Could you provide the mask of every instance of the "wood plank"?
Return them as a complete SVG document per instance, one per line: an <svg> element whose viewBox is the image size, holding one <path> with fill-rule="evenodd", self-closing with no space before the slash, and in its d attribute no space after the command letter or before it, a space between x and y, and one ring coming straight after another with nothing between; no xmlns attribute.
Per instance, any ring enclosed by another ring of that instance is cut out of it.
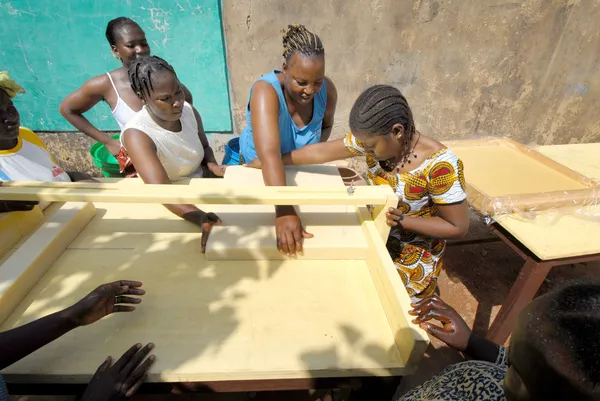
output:
<svg viewBox="0 0 600 401"><path fill-rule="evenodd" d="M600 153L600 143L584 143L580 144L571 144L561 145L539 146L535 149L540 153L571 169L576 171L594 180L600 185L600 163L598 163L598 156Z"/></svg>
<svg viewBox="0 0 600 401"><path fill-rule="evenodd" d="M370 219L370 215L366 207L362 207L357 210L369 249L366 261L381 304L385 312L388 323L394 335L396 345L402 358L406 363L406 370L411 373L417 368L429 343L429 338L426 332L412 322L413 317L407 313L412 309L410 299L384 243L381 239L375 223Z"/></svg>
<svg viewBox="0 0 600 401"><path fill-rule="evenodd" d="M44 215L41 209L37 206L30 211L4 213L0 213L0 260L16 245L26 236L32 232L35 228L39 227L44 219Z"/></svg>
<svg viewBox="0 0 600 401"><path fill-rule="evenodd" d="M253 205L244 206L218 205L213 210L224 222L223 226L214 227L209 240L206 254L207 260L252 260L257 259L280 260L289 258L278 251L275 229L275 212L273 206ZM357 217L352 206L340 205L320 206L303 205L295 207L305 229L316 237L304 240L304 253L295 257L305 260L364 260L366 256L366 243ZM337 188L346 189L336 166L318 166L286 167L286 182L290 187ZM232 166L227 169L224 180L230 186L254 188L257 193L261 192L260 188L265 188L261 170L252 169L239 166Z"/></svg>
<svg viewBox="0 0 600 401"><path fill-rule="evenodd" d="M345 187L337 188L311 187L266 187L258 189L250 187L231 187L216 179L195 180L193 185L143 185L131 187L115 183L91 184L89 188L77 183L60 183L54 184L30 182L17 185L8 185L0 187L0 197L7 200L38 200L64 202L104 202L127 203L157 203L166 204L181 203L204 204L239 204L262 205L370 205L387 204L387 199L381 188L376 186L365 186L357 187L351 196Z"/></svg>
<svg viewBox="0 0 600 401"><path fill-rule="evenodd" d="M95 209L92 204L74 203L67 203L57 211L0 266L0 322L3 322L31 289L46 272L74 239L95 215Z"/></svg>

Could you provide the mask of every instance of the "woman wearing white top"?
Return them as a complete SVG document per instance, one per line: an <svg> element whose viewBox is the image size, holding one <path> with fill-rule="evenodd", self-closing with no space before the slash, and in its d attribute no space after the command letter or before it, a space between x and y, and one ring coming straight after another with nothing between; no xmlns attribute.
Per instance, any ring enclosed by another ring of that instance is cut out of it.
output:
<svg viewBox="0 0 600 401"><path fill-rule="evenodd" d="M83 114L103 100L109 105L113 116L122 130L127 123L142 107L141 101L131 89L127 73L128 68L133 60L150 55L150 49L144 32L137 23L127 17L120 17L109 21L106 30L106 37L110 45L113 55L121 61L122 67L90 79L63 100L59 108L60 113L77 129L93 139L105 145L111 154L116 156L120 149L119 141L113 139L93 126ZM192 103L192 96L185 86L182 86L187 102Z"/></svg>
<svg viewBox="0 0 600 401"><path fill-rule="evenodd" d="M169 184L184 177L195 176L206 177L210 175L223 177L226 166L218 166L203 128L200 116L196 109L185 101L182 87L172 67L164 60L158 57L153 56L134 60L129 69L129 75L131 86L142 102L143 108L125 127L121 135L122 150L117 157L121 165L121 169L126 171L132 167L145 183L154 184ZM186 220L202 227L202 249L204 252L209 232L214 224L220 223L219 218L213 213L205 213L194 205L170 204L165 206L170 211Z"/></svg>

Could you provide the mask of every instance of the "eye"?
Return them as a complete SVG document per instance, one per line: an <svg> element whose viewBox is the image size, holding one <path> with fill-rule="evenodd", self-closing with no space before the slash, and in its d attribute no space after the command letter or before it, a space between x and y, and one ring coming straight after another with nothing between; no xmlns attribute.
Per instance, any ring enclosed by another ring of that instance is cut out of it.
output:
<svg viewBox="0 0 600 401"><path fill-rule="evenodd" d="M296 83L300 86L306 86L307 84L307 82L301 81L296 80Z"/></svg>

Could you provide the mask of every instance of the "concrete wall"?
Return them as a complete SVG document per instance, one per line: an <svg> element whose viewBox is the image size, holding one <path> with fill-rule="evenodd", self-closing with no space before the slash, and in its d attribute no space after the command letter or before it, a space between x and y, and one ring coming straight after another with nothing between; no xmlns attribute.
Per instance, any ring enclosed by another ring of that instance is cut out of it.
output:
<svg viewBox="0 0 600 401"><path fill-rule="evenodd" d="M348 131L348 114L354 100L367 86L379 83L391 84L400 88L409 99L420 131L440 139L486 136L510 136L526 144L553 144L600 141L600 30L596 27L600 17L600 0L358 0L223 0L223 14L235 130L238 134L244 126L244 111L251 85L260 75L281 66L281 30L289 23L303 23L320 35L326 48L326 70L338 88L339 100L333 137L340 137ZM45 138L67 168L91 168L84 137L75 142L63 142L64 134L46 134ZM232 135L213 135L211 140L220 160L223 153L223 145Z"/></svg>
<svg viewBox="0 0 600 401"><path fill-rule="evenodd" d="M600 2L596 0L357 0L223 0L223 12L234 115L237 132L244 127L243 114L251 84L256 78L281 64L281 30L289 23L302 23L322 37L326 53L326 72L334 81L340 94L334 136L338 137L348 132L347 118L354 99L370 85L382 83L395 85L403 91L412 107L419 130L440 139L486 136L510 136L524 143L551 144L600 141L600 29Z"/></svg>

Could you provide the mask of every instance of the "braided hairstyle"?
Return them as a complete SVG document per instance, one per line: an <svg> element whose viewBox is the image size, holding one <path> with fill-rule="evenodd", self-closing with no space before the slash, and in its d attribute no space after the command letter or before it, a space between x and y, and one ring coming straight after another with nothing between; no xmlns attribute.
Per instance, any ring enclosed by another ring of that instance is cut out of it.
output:
<svg viewBox="0 0 600 401"><path fill-rule="evenodd" d="M129 81L132 89L138 96L145 97L150 95L153 90L152 79L152 75L164 70L171 72L177 77L177 76L172 66L162 58L155 56L149 56L136 59L132 62L128 70Z"/></svg>
<svg viewBox="0 0 600 401"><path fill-rule="evenodd" d="M116 46L116 32L122 28L128 25L134 25L140 27L136 22L129 18L125 17L119 17L109 21L107 26L105 34L107 40L111 46Z"/></svg>
<svg viewBox="0 0 600 401"><path fill-rule="evenodd" d="M324 47L319 37L315 34L311 32L303 25L299 24L288 25L288 29L282 31L283 35L283 56L288 64L294 52L298 52L306 56L317 56L324 55Z"/></svg>
<svg viewBox="0 0 600 401"><path fill-rule="evenodd" d="M387 135L391 132L394 125L400 123L404 128L404 132L402 136L402 141L403 153L400 160L406 161L410 155L410 149L411 143L416 131L413 115L406 99L397 88L387 85L376 85L369 88L362 93L355 102L351 110L349 124L352 132L359 132L371 136ZM387 166L385 162L380 162L383 168L391 170L396 166Z"/></svg>

